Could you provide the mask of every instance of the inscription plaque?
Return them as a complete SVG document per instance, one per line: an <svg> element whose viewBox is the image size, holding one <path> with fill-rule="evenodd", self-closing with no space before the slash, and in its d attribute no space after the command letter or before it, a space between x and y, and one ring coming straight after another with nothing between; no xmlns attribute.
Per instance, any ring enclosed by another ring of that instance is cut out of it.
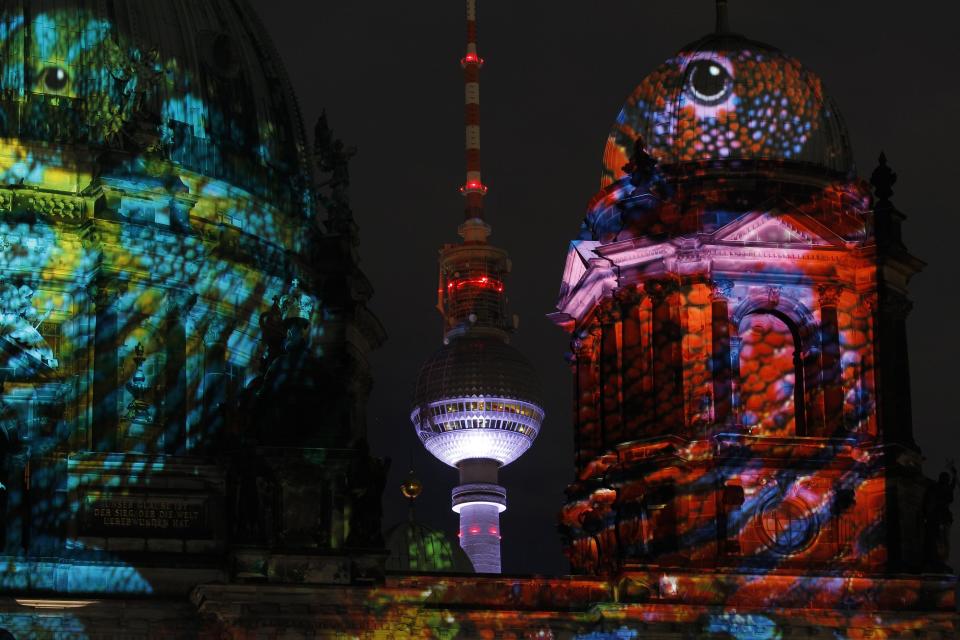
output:
<svg viewBox="0 0 960 640"><path fill-rule="evenodd" d="M161 537L192 538L207 537L210 532L207 523L207 508L206 499L202 497L188 497L172 495L128 496L86 493L81 503L80 524L84 533L106 536Z"/></svg>

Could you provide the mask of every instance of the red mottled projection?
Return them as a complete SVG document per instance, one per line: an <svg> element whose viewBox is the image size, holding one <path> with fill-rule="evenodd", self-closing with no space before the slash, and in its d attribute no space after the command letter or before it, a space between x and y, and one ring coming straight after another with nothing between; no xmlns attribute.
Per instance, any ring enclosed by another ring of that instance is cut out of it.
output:
<svg viewBox="0 0 960 640"><path fill-rule="evenodd" d="M798 61L764 45L702 49L698 42L668 60L642 81L628 98L609 136L604 154L602 187L622 178L635 139L640 136L645 140L649 151L659 162L670 163L720 159L757 158L808 161L825 145L829 154L839 162L845 161L843 151L819 135L822 129L837 129L839 116L825 99L820 79L802 67Z"/></svg>

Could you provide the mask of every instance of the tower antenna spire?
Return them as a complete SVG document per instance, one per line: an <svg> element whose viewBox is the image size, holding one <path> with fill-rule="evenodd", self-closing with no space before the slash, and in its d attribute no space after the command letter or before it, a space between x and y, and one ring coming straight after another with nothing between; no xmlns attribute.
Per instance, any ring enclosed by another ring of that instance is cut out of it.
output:
<svg viewBox="0 0 960 640"><path fill-rule="evenodd" d="M488 188L482 183L480 165L480 95L479 76L484 60L479 56L477 48L477 0L466 0L466 55L460 62L464 72L465 94L465 134L466 180L461 190L466 199L465 216L467 220L483 218L483 198Z"/></svg>
<svg viewBox="0 0 960 640"><path fill-rule="evenodd" d="M716 0L716 22L715 31L718 33L729 33L728 8L727 0Z"/></svg>

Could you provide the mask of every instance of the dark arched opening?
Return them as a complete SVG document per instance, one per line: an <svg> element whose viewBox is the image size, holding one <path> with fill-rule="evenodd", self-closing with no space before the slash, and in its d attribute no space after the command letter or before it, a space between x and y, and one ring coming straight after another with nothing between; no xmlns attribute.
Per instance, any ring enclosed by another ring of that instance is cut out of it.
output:
<svg viewBox="0 0 960 640"><path fill-rule="evenodd" d="M805 395L805 369L803 355L804 342L798 324L780 310L760 308L749 312L742 317L737 328L740 339L738 390L741 422L747 427L754 428L767 435L808 435Z"/></svg>

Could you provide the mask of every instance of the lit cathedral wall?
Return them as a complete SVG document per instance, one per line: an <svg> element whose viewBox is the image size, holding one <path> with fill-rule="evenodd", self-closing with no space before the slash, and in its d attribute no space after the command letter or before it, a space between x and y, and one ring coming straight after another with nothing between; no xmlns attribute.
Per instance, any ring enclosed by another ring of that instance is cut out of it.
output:
<svg viewBox="0 0 960 640"><path fill-rule="evenodd" d="M188 54L177 54L179 35L154 31L156 42L127 35L163 24L161 2L138 3L139 26L122 10L123 26L92 10L3 5L0 16L0 501L1 590L0 627L16 637L242 637L316 634L318 629L355 637L630 639L647 635L774 639L801 629L810 638L898 637L918 627L947 638L955 629L952 579L906 575L873 579L871 572L889 568L894 553L913 570L923 559L902 541L924 537L916 525L924 486L904 453L905 479L890 481L871 443L906 441L877 423L879 369L875 363L874 261L855 252L866 197L859 187L827 187L804 211L778 201L737 224L737 209L659 209L665 216L624 218L613 204L629 191L622 179L590 212L586 237L573 246L565 275L562 323L573 332L577 382L577 470L560 523L576 577L554 579L363 575L348 548L376 549L378 500L377 467L350 457L345 447L361 430L366 379L338 312L354 295L342 281L316 273L316 220L297 117L276 67L253 74L255 45L213 29L199 30ZM694 161L756 149L778 160L805 158L833 121L821 108L818 83L789 65L786 76L760 56L692 51L669 61L656 78L674 97L664 102L644 85L633 95L608 144L605 180L620 179L634 134L644 134L655 156ZM291 336L277 322L294 279L316 296L316 309L301 311L311 347L296 363L280 356ZM336 396L318 411L263 412L246 390L283 388L292 377L310 397ZM213 459L252 437L273 452L220 465ZM680 136L633 126L631 119L679 124ZM650 230L657 242L632 243L622 230ZM782 82L787 92L772 102L759 83ZM677 240L692 228L711 235L698 245ZM896 535L885 524L893 509L902 509ZM323 368L331 361L351 363L334 374ZM291 376L306 361L316 376ZM840 226L824 229L825 211ZM349 268L326 263L332 274Z"/></svg>
<svg viewBox="0 0 960 640"><path fill-rule="evenodd" d="M289 386L291 372L270 374L269 366L286 347L284 300L297 282L328 302L305 314L309 351L298 364L322 372L325 353L346 351L342 325L331 319L347 295L319 276L314 258L320 231L299 121L278 67L257 71L254 45L217 30L199 31L190 58L175 56L176 41L159 37L158 24L137 24L141 35L153 29L152 38L134 38L103 14L76 8L38 10L39 3L6 3L0 13L0 492L0 546L7 558L0 585L9 592L142 595L174 592L219 575L200 559L223 553L228 511L245 481L212 458L252 440L265 445L345 446L362 420L345 381L334 392L343 398L325 406L327 423L257 425L259 395ZM326 547L344 544L343 515L316 538ZM179 577L162 565L192 556L199 559ZM144 17L160 8L143 6L116 15ZM246 517L243 536L268 536ZM0 625L26 634L21 625L0 614ZM348 463L332 461L325 467L340 474ZM318 374L294 382L320 386ZM258 83L274 84L275 92L254 91ZM39 626L28 637L43 637Z"/></svg>

